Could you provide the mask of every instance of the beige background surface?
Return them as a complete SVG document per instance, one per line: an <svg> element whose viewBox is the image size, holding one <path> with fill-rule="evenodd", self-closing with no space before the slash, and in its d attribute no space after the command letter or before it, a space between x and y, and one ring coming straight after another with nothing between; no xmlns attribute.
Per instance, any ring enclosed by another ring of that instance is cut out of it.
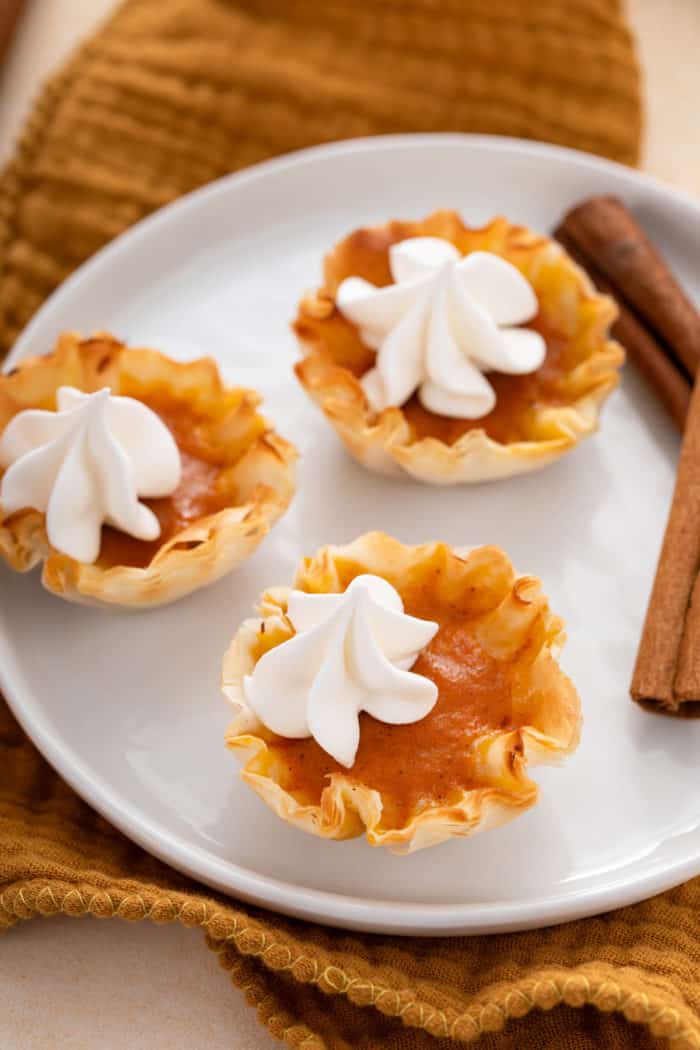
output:
<svg viewBox="0 0 700 1050"><path fill-rule="evenodd" d="M19 1050L78 1050L125 1048L129 1050L264 1050L279 1045L261 1029L240 994L220 971L199 932L85 919L55 918L35 921L4 935L0 942L0 1045ZM660 178L700 195L700 154L695 101L700 93L700 67L697 62L697 46L700 39L700 0L629 0L630 17L637 34L646 77L647 133L643 168ZM10 53L0 69L0 160L6 159L28 106L43 77L57 65L75 43L112 9L115 0L30 0Z"/></svg>

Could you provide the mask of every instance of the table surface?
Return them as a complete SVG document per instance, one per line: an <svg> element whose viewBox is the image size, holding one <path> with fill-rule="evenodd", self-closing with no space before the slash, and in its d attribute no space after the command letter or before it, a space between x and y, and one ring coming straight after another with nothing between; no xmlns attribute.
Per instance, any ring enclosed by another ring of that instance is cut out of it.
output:
<svg viewBox="0 0 700 1050"><path fill-rule="evenodd" d="M128 1047L132 1050L182 1050L205 1046L210 1050L265 1050L280 1045L261 1028L241 993L230 985L199 932L172 927L59 917L33 921L4 935L0 947L0 1044L19 1050L80 1050ZM628 0L629 15L637 35L646 81L647 129L643 168L657 177L700 195L700 142L695 134L695 100L700 92L700 73L695 48L700 36L700 4L695 0L674 0L673 5L659 4L657 0ZM79 39L87 33L115 6L114 0L30 0L8 55L0 70L0 162L7 157L26 110L42 79L59 63Z"/></svg>

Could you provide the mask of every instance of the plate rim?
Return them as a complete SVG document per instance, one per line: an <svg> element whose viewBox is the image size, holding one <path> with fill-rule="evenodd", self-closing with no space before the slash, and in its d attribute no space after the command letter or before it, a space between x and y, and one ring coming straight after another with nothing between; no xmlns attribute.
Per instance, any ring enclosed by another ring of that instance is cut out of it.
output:
<svg viewBox="0 0 700 1050"><path fill-rule="evenodd" d="M6 371L23 357L23 348L43 322L44 315L61 303L81 280L94 275L116 255L176 216L196 207L203 201L225 194L232 185L241 187L268 175L283 172L318 158L339 156L378 150L395 146L421 148L430 145L484 147L503 152L529 153L581 165L595 171L610 172L648 190L689 207L700 216L700 200L687 191L667 183L649 174L615 161L580 150L539 141L499 135L431 132L369 136L312 146L280 155L220 177L165 204L123 231L77 267L45 300L23 329L3 362L2 371Z"/></svg>
<svg viewBox="0 0 700 1050"><path fill-rule="evenodd" d="M559 894L533 902L521 899L505 903L440 904L365 898L311 888L268 876L229 861L221 860L144 816L138 808L128 805L106 782L87 773L83 761L32 705L23 701L20 668L14 666L13 648L8 639L0 634L0 687L15 717L41 754L78 795L124 834L165 863L211 888L242 901L295 917L354 930L392 934L429 936L511 932L556 924L597 914L640 901L700 874L700 853L631 878L627 877L604 888L590 887L574 896ZM443 133L374 136L315 146L283 155L219 178L165 205L116 237L76 269L45 301L20 334L5 361L3 370L11 369L24 355L36 332L86 278L98 276L120 253L138 250L139 243L192 209L269 175L277 175L323 158L409 147L452 146L538 156L571 163L593 171L613 173L631 186L641 188L664 201L689 207L700 221L700 204L691 194L622 164L570 148L503 136Z"/></svg>

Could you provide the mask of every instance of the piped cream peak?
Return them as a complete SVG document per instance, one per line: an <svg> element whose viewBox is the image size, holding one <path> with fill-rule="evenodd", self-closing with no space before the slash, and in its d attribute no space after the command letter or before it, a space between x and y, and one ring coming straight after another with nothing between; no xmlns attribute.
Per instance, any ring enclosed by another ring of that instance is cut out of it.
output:
<svg viewBox="0 0 700 1050"><path fill-rule="evenodd" d="M439 624L406 615L399 593L384 578L367 574L356 577L342 594L312 594L293 590L288 601L287 616L296 632L292 638L265 653L243 683L245 699L266 727L278 735L296 739L312 736L324 750L346 768L353 766L360 738L359 714L363 711L388 724L405 724L418 721L428 714L437 700L437 687L430 679L409 670L420 652L436 634Z"/></svg>
<svg viewBox="0 0 700 1050"><path fill-rule="evenodd" d="M30 507L46 515L46 534L52 547L83 563L94 563L99 555L102 525L108 524L138 539L154 541L161 534L157 516L138 499L170 496L181 481L181 458L173 436L157 414L136 399L112 396L108 387L89 394L68 386L57 390L57 412L29 408L13 417L0 438L0 466L5 472L0 483L0 510L5 517Z"/></svg>
<svg viewBox="0 0 700 1050"><path fill-rule="evenodd" d="M544 360L547 346L538 332L518 326L536 316L539 302L531 285L515 266L494 253L475 251L463 257L451 242L435 237L414 237L390 246L389 261L394 283L380 288L359 277L346 278L339 286L335 302L341 313L359 328L364 344L377 351L376 365L361 380L370 406L376 411L404 404L416 390L424 407L437 414L465 419L480 418L492 411L497 397L484 373L494 371L521 375L537 370Z"/></svg>

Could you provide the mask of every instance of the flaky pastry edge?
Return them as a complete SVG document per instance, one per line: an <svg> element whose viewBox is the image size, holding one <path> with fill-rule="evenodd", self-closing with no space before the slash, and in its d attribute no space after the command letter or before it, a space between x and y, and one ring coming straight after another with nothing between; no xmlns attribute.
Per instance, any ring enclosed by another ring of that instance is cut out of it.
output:
<svg viewBox="0 0 700 1050"><path fill-rule="evenodd" d="M551 696L535 723L514 730L490 732L475 743L479 775L487 782L483 787L468 789L451 805L436 805L419 811L403 828L381 828L382 800L379 792L353 780L349 774L332 774L318 804L302 804L275 779L275 754L264 738L264 728L244 698L243 678L253 670L261 637L283 641L295 633L285 614L290 587L279 587L264 592L259 605L260 616L243 622L225 655L222 670L222 690L236 711L225 737L227 747L245 761L239 776L281 819L318 837L339 840L366 834L368 842L401 855L434 845L453 837L466 837L502 824L536 803L539 788L527 775L527 765L555 763L577 747L581 724L580 703L576 690L554 659L564 641L563 622L551 613L536 577L516 575L506 554L497 547L482 547L460 554L440 543L410 547L380 532L372 532L347 545L325 547L300 565L293 587L314 592L342 591L343 566L381 575L399 587L402 581L433 572L435 593L441 602L469 602L469 608L483 608L482 642L505 657L510 652L532 650L531 674Z"/></svg>
<svg viewBox="0 0 700 1050"><path fill-rule="evenodd" d="M249 556L288 507L295 490L296 448L266 424L238 459L233 467L240 503L200 519L165 542L146 567L92 565L79 562L51 547L45 529L45 514L29 509L5 518L0 504L0 555L15 571L26 572L43 562L42 582L47 590L65 599L83 604L145 608L170 603L226 575ZM137 384L142 393L163 390L195 400L198 406L231 403L230 415L222 416L222 447L226 447L227 426L234 448L236 421L254 417L261 397L253 390L224 387L216 362L208 357L181 364L152 349L127 347L105 332L83 341L77 333L62 333L52 354L25 360L11 372L0 376L0 434L16 411L32 407L50 407L56 389L63 384L90 391L109 385L115 394L125 392L136 396L131 389L123 390L124 381Z"/></svg>
<svg viewBox="0 0 700 1050"><path fill-rule="evenodd" d="M597 429L601 406L619 382L619 371L624 361L624 349L608 335L618 311L612 298L598 293L589 278L558 243L499 217L478 230L466 227L456 211L442 210L416 223L389 223L350 235L325 258L325 285L302 300L294 327L305 357L294 366L296 375L311 399L319 406L349 452L370 471L392 475L408 474L419 481L441 485L487 481L540 469L565 453ZM391 407L378 414L371 411L358 378L350 370L326 358L308 323L330 317L335 309L338 262L353 236L399 227L402 237L427 235L446 237L466 252L476 250L495 251L517 266L532 284L541 301L545 290L548 315L555 317L572 339L581 339L589 354L567 376L576 396L570 405L541 407L535 418L536 439L503 444L489 437L483 429L470 430L450 446L436 437L413 438L410 425L401 407Z"/></svg>

